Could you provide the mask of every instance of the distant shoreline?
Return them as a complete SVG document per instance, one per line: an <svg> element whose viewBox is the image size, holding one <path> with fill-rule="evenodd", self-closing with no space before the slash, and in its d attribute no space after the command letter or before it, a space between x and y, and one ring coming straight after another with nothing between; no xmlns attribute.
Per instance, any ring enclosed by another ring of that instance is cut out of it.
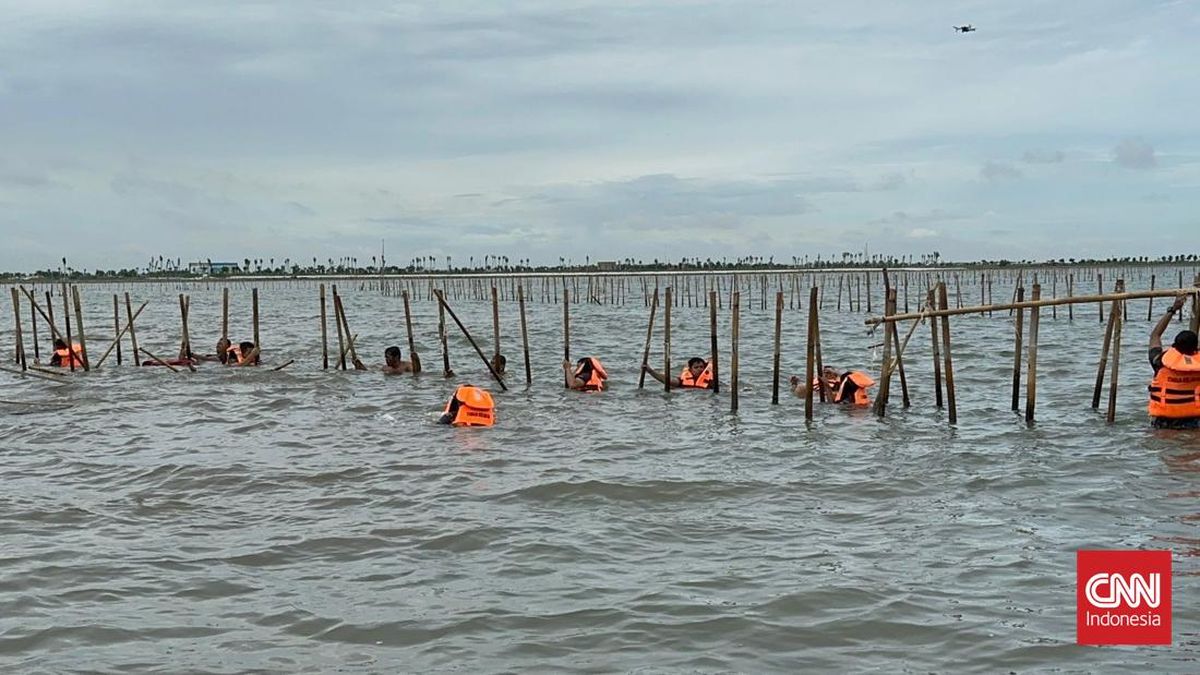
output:
<svg viewBox="0 0 1200 675"><path fill-rule="evenodd" d="M975 262L929 265L891 265L868 264L834 265L765 265L713 267L693 266L667 266L649 269L643 267L610 269L596 266L585 266L509 269L404 270L390 269L381 273L362 269L321 272L305 269L290 273L284 271L201 275L184 272L162 272L126 274L105 271L88 273L0 273L0 283L91 282L101 283L192 282L351 281L434 279L573 277L643 277L801 274L840 274L887 271L903 273L985 271L1011 271L1057 269L1143 268L1200 266L1200 261L1194 259L1181 261L1122 261L1118 260L1061 262L1057 261L1033 262Z"/></svg>

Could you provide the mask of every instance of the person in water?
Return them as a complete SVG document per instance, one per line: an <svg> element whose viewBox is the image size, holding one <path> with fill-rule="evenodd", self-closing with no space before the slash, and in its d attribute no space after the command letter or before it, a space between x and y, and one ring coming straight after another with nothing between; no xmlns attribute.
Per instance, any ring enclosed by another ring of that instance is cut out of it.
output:
<svg viewBox="0 0 1200 675"><path fill-rule="evenodd" d="M66 343L62 338L55 338L53 342L53 353L50 359L49 365L57 367L70 368L73 362L74 367L78 369L83 368L82 353L82 349L80 345L76 344L69 350Z"/></svg>
<svg viewBox="0 0 1200 675"><path fill-rule="evenodd" d="M699 357L693 357L688 360L686 365L678 377L671 378L670 383L672 387L679 388L712 389L714 382L711 363ZM647 364L643 364L643 371L647 373L660 382L665 383L664 375L656 371Z"/></svg>
<svg viewBox="0 0 1200 675"><path fill-rule="evenodd" d="M413 362L403 360L401 349L396 346L390 346L384 351L385 364L381 370L386 374L400 374L410 372L415 372Z"/></svg>
<svg viewBox="0 0 1200 675"><path fill-rule="evenodd" d="M1155 374L1149 386L1148 410L1153 426L1167 428L1200 428L1200 357L1197 353L1198 339L1196 333L1190 330L1180 331L1175 337L1171 347L1163 350L1162 337L1175 313L1181 310L1188 297L1185 293L1177 297L1172 306L1157 323L1151 333L1149 341L1149 360Z"/></svg>
<svg viewBox="0 0 1200 675"><path fill-rule="evenodd" d="M563 368L567 385L570 389L582 391L602 391L607 388L608 375L600 361L593 357L580 358L573 368L570 360L564 359Z"/></svg>
<svg viewBox="0 0 1200 675"><path fill-rule="evenodd" d="M502 378L506 375L506 370L507 360L505 356L499 353L495 353L491 361L492 370L494 370L496 375Z"/></svg>
<svg viewBox="0 0 1200 675"><path fill-rule="evenodd" d="M255 366L260 365L260 354L258 349L253 342L247 341L243 341L238 345L234 345L227 348L227 356L225 361L226 365L235 366Z"/></svg>
<svg viewBox="0 0 1200 675"><path fill-rule="evenodd" d="M458 386L446 405L438 423L456 426L487 427L493 426L495 419L495 409L494 402L489 392L481 388L468 384Z"/></svg>
<svg viewBox="0 0 1200 675"><path fill-rule="evenodd" d="M839 403L851 403L857 406L868 406L871 402L868 389L876 384L874 380L860 371L849 371L839 374L835 367L826 365L823 369L821 376L813 380L811 386L814 390L819 387L826 387L826 402ZM791 388L797 397L806 397L810 387L799 376L791 376L790 381Z"/></svg>
<svg viewBox="0 0 1200 675"><path fill-rule="evenodd" d="M230 341L224 337L217 340L214 354L192 354L191 358L193 362L218 362L223 364L227 363L229 356Z"/></svg>

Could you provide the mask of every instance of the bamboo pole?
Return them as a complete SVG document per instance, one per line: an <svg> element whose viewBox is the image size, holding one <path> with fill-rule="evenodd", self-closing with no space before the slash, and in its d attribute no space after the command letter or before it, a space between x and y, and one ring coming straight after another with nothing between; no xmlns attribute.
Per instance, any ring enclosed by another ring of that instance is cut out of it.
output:
<svg viewBox="0 0 1200 675"><path fill-rule="evenodd" d="M175 367L169 363L150 353L148 350L142 349L142 352L152 360L160 365L164 366L173 372L181 372Z"/></svg>
<svg viewBox="0 0 1200 675"><path fill-rule="evenodd" d="M527 386L530 386L532 381L531 374L531 367L529 355L529 349L525 305L525 298L522 284L518 284L517 289L520 317L523 350L524 364Z"/></svg>
<svg viewBox="0 0 1200 675"><path fill-rule="evenodd" d="M1012 378L1012 386L1011 409L1015 412L1019 411L1019 404L1022 358L1023 340L1023 325L1024 309L1016 309L1014 348L1014 362ZM1017 302L1024 302L1024 288L1019 285L1016 289L1015 298Z"/></svg>
<svg viewBox="0 0 1200 675"><path fill-rule="evenodd" d="M70 299L67 290L67 285L64 281L61 286L61 290L64 307L64 317L66 332L66 341L68 356L68 364L71 372L76 371L75 364L76 360L73 347L74 343L72 334L71 321L70 317L71 313Z"/></svg>
<svg viewBox="0 0 1200 675"><path fill-rule="evenodd" d="M222 290L222 337L225 341L229 341L229 289L226 285ZM321 284L322 294L322 299L324 295L324 284Z"/></svg>
<svg viewBox="0 0 1200 675"><path fill-rule="evenodd" d="M710 362L712 369L712 390L714 394L719 393L718 339L717 332L717 324L716 291L709 291L708 302L710 313L710 344L711 358Z"/></svg>
<svg viewBox="0 0 1200 675"><path fill-rule="evenodd" d="M271 368L271 371L280 371L294 363L294 359L291 359L286 362L278 366Z"/></svg>
<svg viewBox="0 0 1200 675"><path fill-rule="evenodd" d="M190 339L188 327L188 316L187 305L184 294L180 293L178 298L181 315L182 335L182 342L180 352L182 358L190 358L192 354L190 347Z"/></svg>
<svg viewBox="0 0 1200 675"><path fill-rule="evenodd" d="M117 336L115 340L117 360L117 365L122 365L123 361L123 357L121 343L120 339L124 332L121 327L119 312L119 302L117 294L113 293L113 307L114 331ZM103 360L96 365L99 367Z"/></svg>
<svg viewBox="0 0 1200 675"><path fill-rule="evenodd" d="M1037 300L1028 300L1021 303L1015 303L966 307L959 309L940 309L931 313L919 314L900 314L889 317L872 317L864 320L865 325L871 326L888 321L905 321L928 316L942 317L1005 310L1011 308L1038 308L1059 305L1105 302L1116 300L1126 300L1153 297L1175 297L1182 294L1195 295L1200 294L1200 288L1187 288L1185 289L1164 289L1153 291L1114 292L1099 296L1074 296L1055 299Z"/></svg>
<svg viewBox="0 0 1200 675"><path fill-rule="evenodd" d="M953 425L957 423L957 413L952 361L949 316L941 315L942 331L942 342L944 361L944 372L946 391L946 398L949 423ZM949 311L946 289L943 281L938 283L938 295L939 311L944 312Z"/></svg>
<svg viewBox="0 0 1200 675"><path fill-rule="evenodd" d="M48 317L46 312L41 312L40 307L38 309L46 320L48 325L51 330L52 344L54 339L61 338L65 340L65 336L57 330L54 320L54 312L51 291L46 289L45 296L46 307L49 313ZM32 293L26 291L27 297L36 305ZM53 354L53 347L51 350Z"/></svg>
<svg viewBox="0 0 1200 675"><path fill-rule="evenodd" d="M737 413L739 404L739 351L740 329L740 291L734 293L734 300L732 312L732 335L731 358L731 381L730 385L731 403L731 412Z"/></svg>
<svg viewBox="0 0 1200 675"><path fill-rule="evenodd" d="M4 366L0 366L0 371L8 372L15 375L32 377L62 384L69 382L63 376L56 374L53 377L48 374L43 374L41 369L31 367L26 370L20 370Z"/></svg>
<svg viewBox="0 0 1200 675"><path fill-rule="evenodd" d="M813 301L816 297L817 290L814 285L810 289L808 318L807 325L806 349L805 410L805 420L811 422L814 415L814 400L812 383L815 377L822 377L819 368L814 376L817 338L817 306ZM824 388L823 384L821 388L823 394Z"/></svg>
<svg viewBox="0 0 1200 675"><path fill-rule="evenodd" d="M448 334L445 323L445 312L443 303L438 302L439 323L438 328L439 340L441 344L443 365L443 376L447 378L454 376L450 366L448 347ZM433 292L440 298L440 291L435 289Z"/></svg>
<svg viewBox="0 0 1200 675"><path fill-rule="evenodd" d="M27 370L27 359L23 341L19 292L15 287L11 289L11 295L15 320L15 356L14 363L20 365L22 371Z"/></svg>
<svg viewBox="0 0 1200 675"><path fill-rule="evenodd" d="M256 348L261 349L259 326L259 311L258 288L252 288L252 316L253 340ZM364 369L366 368L359 368L360 364L352 349L351 353L355 363L356 368ZM343 321L346 319L343 313ZM348 325L347 332L349 332Z"/></svg>
<svg viewBox="0 0 1200 675"><path fill-rule="evenodd" d="M124 296L126 309L127 321L127 327L130 335L133 352L133 360L135 366L140 366L141 362L134 324L136 316L133 312L129 293L125 291ZM144 302L142 308L148 303ZM140 308L138 314L142 313Z"/></svg>
<svg viewBox="0 0 1200 675"><path fill-rule="evenodd" d="M773 368L772 404L779 404L779 391L781 356L781 329L783 305L783 293L781 291L776 293ZM716 341L715 336L715 320L713 327L714 333L713 343L715 348Z"/></svg>
<svg viewBox="0 0 1200 675"><path fill-rule="evenodd" d="M344 306L344 302L339 294L335 293L334 298L336 316L340 318L342 329L348 337L353 334L348 324L348 318ZM363 371L368 370L357 356L356 346L354 340L350 340L347 345L351 361L356 370ZM342 355L342 363L344 364L346 356ZM262 349L256 342L255 349Z"/></svg>
<svg viewBox="0 0 1200 675"><path fill-rule="evenodd" d="M895 367L900 378L902 397L902 407L906 409L910 407L910 399L903 359L903 351L898 334L897 324L893 322L888 325L886 332L890 334L891 339L895 353ZM898 311L898 300L893 302L893 312ZM891 291L895 294L896 288Z"/></svg>
<svg viewBox="0 0 1200 675"><path fill-rule="evenodd" d="M87 352L86 339L82 317L82 305L79 291L77 286L72 286L71 291L73 299L74 309L76 320L76 328L78 332L80 347L80 356L85 372L91 372L90 364Z"/></svg>
<svg viewBox="0 0 1200 675"><path fill-rule="evenodd" d="M880 417L884 417L890 393L890 380L893 367L891 355L892 351L891 328L895 323L884 325L885 335L883 342L884 349L881 367L881 373L879 382L880 386L879 391L874 403L874 413ZM885 292L885 316L896 313L895 289L887 288Z"/></svg>
<svg viewBox="0 0 1200 675"><path fill-rule="evenodd" d="M329 366L328 349L327 310L327 305L325 283L320 283L319 288L320 325L322 356L322 366L323 370L327 370Z"/></svg>
<svg viewBox="0 0 1200 675"><path fill-rule="evenodd" d="M832 393L827 391L828 388L824 380L820 375L824 372L822 354L822 343L819 318L820 308L820 302L817 302L818 307L816 311L810 311L810 321L813 325L813 335L815 346L815 369L818 374L818 380L820 384L818 391L820 401L824 403L831 400ZM817 296L820 297L821 291L820 287L812 286L817 289ZM811 300L812 291L810 287L810 298ZM808 384L811 388L811 377ZM816 283L815 277L811 282Z"/></svg>
<svg viewBox="0 0 1200 675"><path fill-rule="evenodd" d="M1028 362L1028 368L1026 390L1026 404L1025 417L1027 423L1033 423L1035 415L1037 374L1037 361L1040 307L1035 305L1031 308L1029 329ZM1032 287L1032 301L1040 301L1040 284L1035 283Z"/></svg>
<svg viewBox="0 0 1200 675"><path fill-rule="evenodd" d="M1106 423L1111 424L1115 423L1115 418L1119 377L1119 368L1124 309L1120 300L1114 300L1110 314L1116 317L1116 322L1113 333L1112 358L1112 366L1109 387L1108 407L1106 417ZM1121 280L1117 280L1118 285L1122 284Z"/></svg>
<svg viewBox="0 0 1200 675"><path fill-rule="evenodd" d="M1103 340L1099 364L1093 392L1092 403L1093 409L1099 409L1105 374L1114 332L1115 328L1115 317L1110 313Z"/></svg>
<svg viewBox="0 0 1200 675"><path fill-rule="evenodd" d="M97 368L101 367L115 347L120 355L120 341L124 334L132 330L132 323L141 313L144 308L148 305L148 302L143 302L136 313L132 313L124 328L120 330L112 342L106 350L96 365ZM136 365L140 365L135 352L134 360Z"/></svg>
<svg viewBox="0 0 1200 675"><path fill-rule="evenodd" d="M337 331L338 341L338 350L339 358L337 367L342 370L346 370L346 348L343 340L350 337L342 327L339 296L336 284L331 289L333 298L335 325Z"/></svg>
<svg viewBox="0 0 1200 675"><path fill-rule="evenodd" d="M446 302L443 295L440 290L435 292L439 303L454 321L485 364L493 377L503 390L507 391L507 388L502 378L493 367L466 328ZM564 301L566 296L564 292Z"/></svg>
<svg viewBox="0 0 1200 675"><path fill-rule="evenodd" d="M59 331L55 325L53 314L53 305L50 291L45 292L49 314L38 304L32 292L20 286L20 290L24 293L29 300L33 309L39 313L47 323L50 329L52 339L65 339L65 336Z"/></svg>
<svg viewBox="0 0 1200 675"><path fill-rule="evenodd" d="M938 326L939 322L937 318L932 318L930 322L931 334L931 348L933 359L933 368L935 387L936 407L944 408L941 363L941 358L939 345ZM933 311L937 306L934 289L930 288L927 292L926 299L926 310Z"/></svg>
<svg viewBox="0 0 1200 675"><path fill-rule="evenodd" d="M1153 314L1153 297L1148 298L1148 304L1147 321L1151 321ZM1156 274L1151 274L1150 289L1152 292L1155 288L1156 278Z"/></svg>
<svg viewBox="0 0 1200 675"><path fill-rule="evenodd" d="M650 344L651 344L655 315L659 303L658 296L658 286L654 288L652 299L650 302L650 316L647 327L645 343L643 352L642 367L639 373L638 388L642 389L644 386L646 367L649 363Z"/></svg>
<svg viewBox="0 0 1200 675"><path fill-rule="evenodd" d="M501 356L501 339L500 330L498 289L493 282L491 289L492 314L493 324L494 346L494 363L498 364Z"/></svg>
<svg viewBox="0 0 1200 675"><path fill-rule="evenodd" d="M570 341L569 318L569 294L568 290L565 286L563 289L563 330L564 360L570 362ZM570 380L564 376L564 388L570 389Z"/></svg>
<svg viewBox="0 0 1200 675"><path fill-rule="evenodd" d="M664 369L663 373L664 387L664 391L669 392L671 387L671 366L670 337L672 297L672 287L665 288L664 305Z"/></svg>
<svg viewBox="0 0 1200 675"><path fill-rule="evenodd" d="M32 332L35 359L35 363L40 363L40 349L37 326L36 311L33 305L31 304L30 309Z"/></svg>
<svg viewBox="0 0 1200 675"><path fill-rule="evenodd" d="M410 360L414 376L421 371L421 365L420 358L416 350L415 345L414 333L412 323L410 305L410 299L408 290L404 289L401 294L402 296L405 318L406 330L410 356Z"/></svg>
<svg viewBox="0 0 1200 675"><path fill-rule="evenodd" d="M1067 282L1067 294L1068 300L1074 296L1073 292L1074 274L1069 272ZM1068 312L1068 320L1073 322L1073 304L1067 304Z"/></svg>

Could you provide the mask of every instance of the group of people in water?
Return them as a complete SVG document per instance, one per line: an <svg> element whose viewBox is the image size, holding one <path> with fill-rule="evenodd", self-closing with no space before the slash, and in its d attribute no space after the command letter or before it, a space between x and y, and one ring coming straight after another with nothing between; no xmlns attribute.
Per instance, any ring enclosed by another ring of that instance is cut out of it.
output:
<svg viewBox="0 0 1200 675"><path fill-rule="evenodd" d="M1189 295L1179 296L1154 327L1149 339L1149 360L1155 374L1149 386L1148 411L1154 426L1165 428L1200 428L1200 358L1197 333L1190 330L1179 331L1169 348L1163 348L1162 337L1176 313L1182 309ZM794 375L790 380L790 388L796 396L803 397L811 390L822 393L822 400L836 404L867 406L871 403L869 391L876 383L868 374L857 370L842 371L826 365L820 374L809 383ZM469 383L458 386L445 407L439 422L456 426L492 426L495 421L495 402L487 390ZM232 366L256 366L260 364L259 350L255 343L246 340L235 345L222 336L212 355L195 355L185 344L177 359L167 362L156 359L145 361L140 365L188 365L206 361ZM565 386L573 391L600 392L608 388L609 375L598 357L586 356L574 362L564 359L562 364ZM642 370L659 382L681 389L713 389L715 383L711 361L693 356L676 377L660 372L645 363ZM420 360L416 352L406 361L399 346L391 346L384 350L384 374L420 373ZM58 337L55 342L50 366L83 368L83 355L79 345L70 345ZM507 359L497 352L490 363L490 369L498 376L504 376Z"/></svg>
<svg viewBox="0 0 1200 675"><path fill-rule="evenodd" d="M458 426L492 426L495 421L495 407L493 398L487 390L471 384L463 384L458 386L446 405L438 422ZM827 365L821 377L814 379L811 385L814 389L824 388L826 401L861 406L870 405L869 388L875 384L874 380L860 371L841 372ZM608 388L609 375L601 361L592 355L573 362L565 358L562 363L565 387L572 390L584 392L602 392ZM698 357L691 357L677 377L669 377L671 388L712 390L715 383L711 361ZM406 361L399 346L390 346L384 350L384 364L381 369L386 375L420 372L420 359L415 353ZM497 353L489 363L491 370L498 376L504 376L506 360L503 355ZM797 377L791 377L791 387L796 396L806 396L808 386ZM668 376L644 363L641 370L665 385ZM454 375L451 370L444 374L449 377Z"/></svg>

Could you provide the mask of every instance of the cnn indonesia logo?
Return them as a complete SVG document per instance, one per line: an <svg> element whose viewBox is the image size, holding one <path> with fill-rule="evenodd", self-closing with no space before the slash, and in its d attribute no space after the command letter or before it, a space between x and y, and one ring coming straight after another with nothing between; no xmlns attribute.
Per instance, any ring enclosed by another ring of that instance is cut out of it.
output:
<svg viewBox="0 0 1200 675"><path fill-rule="evenodd" d="M1079 550L1077 554L1077 643L1093 645L1171 645L1171 552L1166 550L1141 551Z"/></svg>

